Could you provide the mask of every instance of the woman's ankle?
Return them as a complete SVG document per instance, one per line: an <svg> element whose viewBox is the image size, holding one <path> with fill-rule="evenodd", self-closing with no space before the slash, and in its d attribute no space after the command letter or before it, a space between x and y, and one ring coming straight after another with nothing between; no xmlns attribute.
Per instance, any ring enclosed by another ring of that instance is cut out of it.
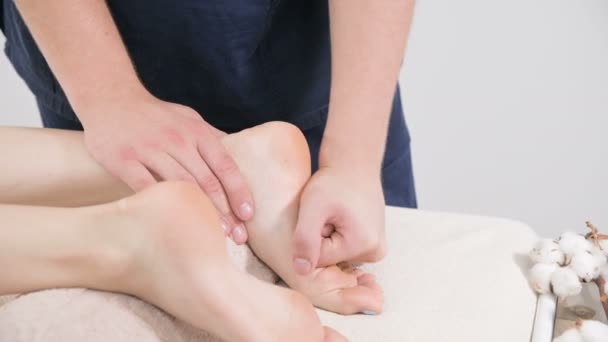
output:
<svg viewBox="0 0 608 342"><path fill-rule="evenodd" d="M83 273L82 277L86 279L85 286L94 289L126 293L131 294L134 287L133 271L136 258L135 240L143 243L144 237L141 230L139 230L130 223L129 217L125 214L120 201L118 201L96 206L76 209L83 211L84 219L84 233L88 235L85 241L86 248L80 250L78 255L65 259L64 262L69 263L73 260L80 260L81 268Z"/></svg>
<svg viewBox="0 0 608 342"><path fill-rule="evenodd" d="M206 270L223 269L230 261L226 253L225 236L220 226L218 213L208 198L196 185L184 182L162 182L136 194L120 200L109 205L110 215L116 222L109 244L109 252L102 257L112 269L109 276L135 295L146 293L152 290L152 284L157 281L166 281L166 279L156 279L158 275L154 270L166 261L178 262L179 267L188 267L192 264L200 265L204 262ZM209 258L201 260L196 256L199 250L205 251Z"/></svg>

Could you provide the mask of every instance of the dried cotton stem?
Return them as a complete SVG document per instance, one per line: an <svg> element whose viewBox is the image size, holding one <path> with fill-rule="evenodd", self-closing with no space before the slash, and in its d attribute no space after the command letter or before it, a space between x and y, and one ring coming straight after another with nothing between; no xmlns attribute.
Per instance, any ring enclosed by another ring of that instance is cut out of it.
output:
<svg viewBox="0 0 608 342"><path fill-rule="evenodd" d="M605 293L604 288L606 282L605 278L601 275L594 280L594 281L598 288L601 303L607 318L608 318L608 295Z"/></svg>

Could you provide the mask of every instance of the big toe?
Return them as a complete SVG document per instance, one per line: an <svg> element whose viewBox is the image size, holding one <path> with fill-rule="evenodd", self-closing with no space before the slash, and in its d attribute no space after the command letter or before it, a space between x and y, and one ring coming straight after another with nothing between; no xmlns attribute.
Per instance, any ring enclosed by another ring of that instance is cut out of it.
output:
<svg viewBox="0 0 608 342"><path fill-rule="evenodd" d="M352 314L361 313L376 315L381 313L383 308L383 294L367 287L359 285L355 287L343 289L340 295L340 301L339 306L336 311L342 314L348 315Z"/></svg>

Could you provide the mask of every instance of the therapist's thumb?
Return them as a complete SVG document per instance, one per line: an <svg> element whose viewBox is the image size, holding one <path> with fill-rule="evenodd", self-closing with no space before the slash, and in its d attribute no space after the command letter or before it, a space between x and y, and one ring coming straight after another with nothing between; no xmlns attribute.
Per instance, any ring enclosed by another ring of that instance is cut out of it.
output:
<svg viewBox="0 0 608 342"><path fill-rule="evenodd" d="M294 255L293 256L293 266L296 272L301 275L306 275L316 268L319 259L322 240L323 239L322 232L326 220L321 211L313 201L313 204L302 201L298 215L298 219L296 225L293 238Z"/></svg>

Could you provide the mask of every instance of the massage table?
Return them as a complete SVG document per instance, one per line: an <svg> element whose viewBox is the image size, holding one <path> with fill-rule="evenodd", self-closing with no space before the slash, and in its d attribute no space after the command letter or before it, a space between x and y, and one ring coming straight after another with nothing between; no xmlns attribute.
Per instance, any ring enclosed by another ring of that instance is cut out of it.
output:
<svg viewBox="0 0 608 342"><path fill-rule="evenodd" d="M381 263L361 267L376 274L385 292L385 310L380 316L365 315L343 316L318 310L323 324L333 327L354 342L396 342L409 341L438 342L455 341L504 342L531 341L537 297L528 286L524 271L529 267L527 254L536 240L536 235L527 225L512 220L388 207L386 212L389 253ZM52 342L56 341L121 342L143 341L210 342L218 339L170 316L157 308L130 296L84 289L55 289L14 296L0 297L0 341L21 342ZM236 246L227 238L229 251L235 263L245 271L267 281L276 282L277 276L257 259L246 246Z"/></svg>

